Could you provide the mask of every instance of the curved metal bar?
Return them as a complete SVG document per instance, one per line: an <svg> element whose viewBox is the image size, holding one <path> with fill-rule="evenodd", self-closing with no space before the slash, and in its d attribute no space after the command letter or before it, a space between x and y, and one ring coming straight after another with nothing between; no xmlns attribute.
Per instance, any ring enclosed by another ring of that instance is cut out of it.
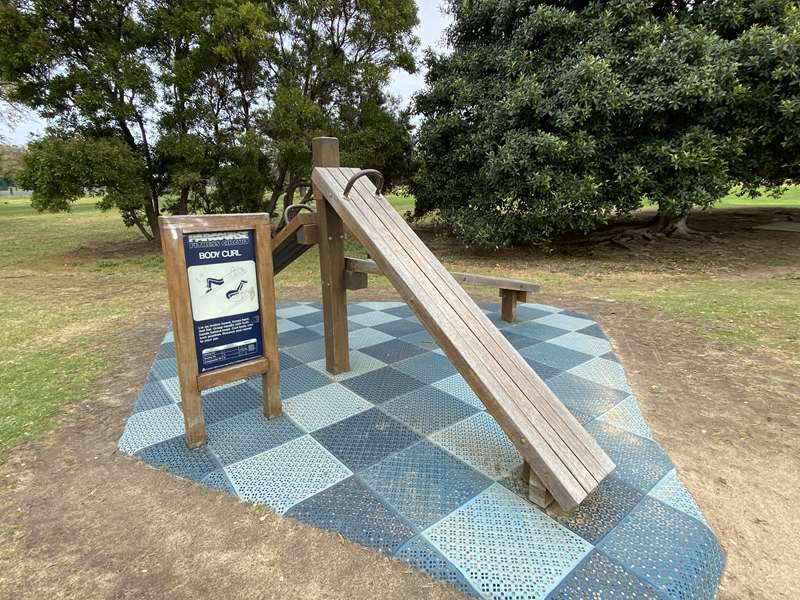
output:
<svg viewBox="0 0 800 600"><path fill-rule="evenodd" d="M384 185L384 177L377 169L365 169L357 172L348 180L343 193L344 197L349 199L349 193L357 180L361 177L375 175L379 178L379 182L376 186L379 195Z"/></svg>
<svg viewBox="0 0 800 600"><path fill-rule="evenodd" d="M289 213L292 209L296 209L298 212L304 209L311 212L315 212L313 208L307 204L293 204L286 207L283 214L281 221L279 223L279 229L281 229L287 225L289 221Z"/></svg>

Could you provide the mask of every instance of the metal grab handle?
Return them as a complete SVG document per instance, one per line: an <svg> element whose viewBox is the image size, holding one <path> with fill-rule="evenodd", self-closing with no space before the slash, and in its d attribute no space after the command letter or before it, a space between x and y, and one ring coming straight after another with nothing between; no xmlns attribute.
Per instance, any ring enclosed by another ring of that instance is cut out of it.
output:
<svg viewBox="0 0 800 600"><path fill-rule="evenodd" d="M314 211L309 205L305 204L292 204L284 209L283 217L279 223L279 229L281 229L287 225L289 221L289 212L293 209L300 211L304 209L314 213Z"/></svg>
<svg viewBox="0 0 800 600"><path fill-rule="evenodd" d="M349 193L357 180L361 177L375 175L379 178L379 182L376 187L377 194L380 194L384 184L384 177L377 169L365 169L357 172L349 179L345 187L343 195L347 199L349 199Z"/></svg>

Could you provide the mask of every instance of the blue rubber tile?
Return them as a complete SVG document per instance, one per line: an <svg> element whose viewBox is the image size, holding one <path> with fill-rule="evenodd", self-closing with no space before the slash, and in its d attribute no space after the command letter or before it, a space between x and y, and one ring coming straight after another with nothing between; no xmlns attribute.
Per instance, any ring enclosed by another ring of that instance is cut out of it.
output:
<svg viewBox="0 0 800 600"><path fill-rule="evenodd" d="M373 404L379 404L417 389L424 385L421 381L387 366L343 381L342 384Z"/></svg>
<svg viewBox="0 0 800 600"><path fill-rule="evenodd" d="M680 480L675 470L672 470L649 492L649 496L657 499L673 508L691 516L704 523L705 520L696 502L688 490Z"/></svg>
<svg viewBox="0 0 800 600"><path fill-rule="evenodd" d="M175 345L171 342L167 342L160 345L158 353L156 357L157 360L170 358L174 360L176 356Z"/></svg>
<svg viewBox="0 0 800 600"><path fill-rule="evenodd" d="M279 306L276 311L278 317L286 319L293 319L299 316L310 314L315 314L321 311L318 309L305 303L292 303L285 306Z"/></svg>
<svg viewBox="0 0 800 600"><path fill-rule="evenodd" d="M537 319L537 322L543 324L567 330L573 331L585 328L594 324L594 322L586 318L569 315L567 310L563 312L549 315Z"/></svg>
<svg viewBox="0 0 800 600"><path fill-rule="evenodd" d="M260 391L256 391L254 387L246 383L241 383L234 386L222 388L203 395L203 410L207 427L216 422L263 406Z"/></svg>
<svg viewBox="0 0 800 600"><path fill-rule="evenodd" d="M152 380L145 383L140 393L133 410L133 414L152 409L173 404L173 398L167 391L160 381Z"/></svg>
<svg viewBox="0 0 800 600"><path fill-rule="evenodd" d="M474 392L459 372L444 379L438 381L433 384L433 387L437 388L454 397L480 410L485 410L485 406Z"/></svg>
<svg viewBox="0 0 800 600"><path fill-rule="evenodd" d="M362 327L359 329L349 331L349 348L352 350L358 350L395 339L394 337L372 328Z"/></svg>
<svg viewBox="0 0 800 600"><path fill-rule="evenodd" d="M285 352L279 352L279 363L281 371L287 370L300 365L302 363L290 355Z"/></svg>
<svg viewBox="0 0 800 600"><path fill-rule="evenodd" d="M517 317L519 322L529 321L543 317L556 312L556 309L549 307L548 309L531 306L524 304L520 304L517 308Z"/></svg>
<svg viewBox="0 0 800 600"><path fill-rule="evenodd" d="M436 579L444 581L467 595L478 597L478 593L461 572L446 559L431 545L419 535L406 543L396 552L395 557Z"/></svg>
<svg viewBox="0 0 800 600"><path fill-rule="evenodd" d="M627 393L606 387L599 384L568 373L563 373L550 379L546 383L551 390L568 408L588 414L596 417L610 410L628 397Z"/></svg>
<svg viewBox="0 0 800 600"><path fill-rule="evenodd" d="M177 377L177 373L176 362L174 358L166 358L164 359L156 360L153 365L150 375L153 379L159 380Z"/></svg>
<svg viewBox="0 0 800 600"><path fill-rule="evenodd" d="M306 314L293 317L290 320L300 325L305 327L323 322L324 315L322 311L318 310L319 311L311 312Z"/></svg>
<svg viewBox="0 0 800 600"><path fill-rule="evenodd" d="M593 358L593 359L578 365L570 369L571 373L611 388L627 392L632 393L623 369L619 363L601 358Z"/></svg>
<svg viewBox="0 0 800 600"><path fill-rule="evenodd" d="M379 360L387 364L392 364L398 362L425 352L426 351L418 346L408 343L398 339L392 339L392 340L362 348L362 352Z"/></svg>
<svg viewBox="0 0 800 600"><path fill-rule="evenodd" d="M320 338L321 334L308 328L300 328L284 332L279 334L278 339L279 347L282 349L306 343Z"/></svg>
<svg viewBox="0 0 800 600"><path fill-rule="evenodd" d="M598 324L594 323L577 331L586 335L590 335L598 338L605 339L607 337L601 327Z"/></svg>
<svg viewBox="0 0 800 600"><path fill-rule="evenodd" d="M284 402L284 411L308 433L328 426L373 407L373 404L362 398L338 382L330 384L290 398Z"/></svg>
<svg viewBox="0 0 800 600"><path fill-rule="evenodd" d="M568 332L567 330L531 321L513 326L510 331L516 334L524 335L539 341L546 341L561 336Z"/></svg>
<svg viewBox="0 0 800 600"><path fill-rule="evenodd" d="M621 402L599 417L600 420L645 438L652 439L652 434L640 411L636 398L631 395Z"/></svg>
<svg viewBox="0 0 800 600"><path fill-rule="evenodd" d="M482 411L430 436L430 440L442 446L449 452L493 479L502 479L522 464L523 460L507 436L493 418L486 411Z"/></svg>
<svg viewBox="0 0 800 600"><path fill-rule="evenodd" d="M620 363L620 361L616 354L612 351L607 353L600 356L600 358L601 358L619 363Z"/></svg>
<svg viewBox="0 0 800 600"><path fill-rule="evenodd" d="M520 353L524 358L533 360L540 363L563 370L567 370L593 359L592 355L579 352L550 343L546 342L542 342L523 349Z"/></svg>
<svg viewBox="0 0 800 600"><path fill-rule="evenodd" d="M383 312L396 316L403 318L406 318L415 316L413 310L406 305L385 309Z"/></svg>
<svg viewBox="0 0 800 600"><path fill-rule="evenodd" d="M308 342L293 346L287 348L284 353L289 355L297 359L298 364L307 363L315 361L325 357L325 343L324 338L318 338Z"/></svg>
<svg viewBox="0 0 800 600"><path fill-rule="evenodd" d="M375 328L376 326L400 319L401 318L378 310L372 310L374 311L367 312L349 317L349 321L351 321L365 326Z"/></svg>
<svg viewBox="0 0 800 600"><path fill-rule="evenodd" d="M404 318L402 319L377 325L374 328L382 332L397 338L424 330L424 328L420 323Z"/></svg>
<svg viewBox="0 0 800 600"><path fill-rule="evenodd" d="M547 515L499 484L494 484L478 496L426 530L424 537L430 542L463 573L478 592L488 597L502 599L541 598L569 573L592 548L590 544L551 519Z"/></svg>
<svg viewBox="0 0 800 600"><path fill-rule="evenodd" d="M724 556L717 540L707 527L695 519L654 499L644 498L622 523L606 536L597 549L630 572L649 584L670 600L714 600L724 565Z"/></svg>
<svg viewBox="0 0 800 600"><path fill-rule="evenodd" d="M541 379L546 380L550 379L564 372L564 370L535 361L535 360L526 358L525 360L530 367L534 370Z"/></svg>
<svg viewBox="0 0 800 600"><path fill-rule="evenodd" d="M293 506L286 514L306 523L322 528L338 532L356 543L391 555L416 533L366 487L353 476Z"/></svg>
<svg viewBox="0 0 800 600"><path fill-rule="evenodd" d="M617 479L610 477L602 481L598 486L576 509L564 515L553 517L563 525L589 542L595 544L618 524L639 502L643 496L641 492Z"/></svg>
<svg viewBox="0 0 800 600"><path fill-rule="evenodd" d="M421 439L415 432L375 408L373 408L315 432L311 435L321 444L349 468L354 471L367 467L378 462L390 454L406 447Z"/></svg>
<svg viewBox="0 0 800 600"><path fill-rule="evenodd" d="M422 531L477 495L492 484L491 480L435 445L423 440L402 451L392 455L360 473L359 477L375 492L408 520Z"/></svg>
<svg viewBox="0 0 800 600"><path fill-rule="evenodd" d="M258 408L212 424L207 429L209 449L213 451L223 465L229 465L284 443L290 440L301 436L304 432L298 427L285 415L272 419L267 419L263 414L263 408Z"/></svg>
<svg viewBox="0 0 800 600"><path fill-rule="evenodd" d="M547 596L547 600L566 600L589 599L618 600L665 600L663 596L652 587L618 565L599 552L593 551L568 575L564 579L559 586Z"/></svg>
<svg viewBox="0 0 800 600"><path fill-rule="evenodd" d="M502 331L506 329L514 327L516 323L510 323L502 319L499 313L494 311L486 314L486 315L490 322L498 329Z"/></svg>
<svg viewBox="0 0 800 600"><path fill-rule="evenodd" d="M597 441L617 466L611 476L621 480L646 494L673 469L673 465L667 456L654 441L640 437L601 421L596 420L586 426L587 431L594 436Z"/></svg>
<svg viewBox="0 0 800 600"><path fill-rule="evenodd" d="M292 506L350 476L351 472L311 437L306 435L241 461L225 467L226 475L236 490L236 495L247 501L266 505L282 514Z"/></svg>
<svg viewBox="0 0 800 600"><path fill-rule="evenodd" d="M349 317L370 312L372 311L372 309L364 307L358 304L349 303L347 307L347 313Z"/></svg>
<svg viewBox="0 0 800 600"><path fill-rule="evenodd" d="M185 478L200 481L208 474L218 469L220 465L210 450L206 447L191 449L187 447L184 436L181 435L148 447L135 454L146 462L158 468L163 468L176 475Z"/></svg>
<svg viewBox="0 0 800 600"><path fill-rule="evenodd" d="M287 399L307 392L313 389L327 385L333 382L331 378L317 370L304 365L301 365L281 372L281 393L282 399Z"/></svg>
<svg viewBox="0 0 800 600"><path fill-rule="evenodd" d="M129 418L122 436L118 443L118 447L123 451L129 454L133 454L142 449L184 433L183 415L176 403L132 414Z"/></svg>
<svg viewBox="0 0 800 600"><path fill-rule="evenodd" d="M429 386L424 386L381 405L381 409L421 434L426 435L447 427L476 413L478 409L436 388Z"/></svg>
<svg viewBox="0 0 800 600"><path fill-rule="evenodd" d="M301 329L303 327L290 320L278 318L277 321L277 333L281 334L289 331Z"/></svg>
<svg viewBox="0 0 800 600"><path fill-rule="evenodd" d="M607 340L584 334L577 332L570 332L562 336L550 340L549 343L594 356L600 356L612 351L611 345Z"/></svg>
<svg viewBox="0 0 800 600"><path fill-rule="evenodd" d="M220 469L221 470L214 471L206 475L202 478L201 483L212 490L223 491L233 496L237 495L235 489L225 474L224 470Z"/></svg>
<svg viewBox="0 0 800 600"><path fill-rule="evenodd" d="M502 334L518 351L524 348L538 343L538 340L527 336L516 333L512 330L503 330Z"/></svg>
<svg viewBox="0 0 800 600"><path fill-rule="evenodd" d="M430 384L455 374L457 371L446 357L436 353L431 352L427 352L393 365L396 369L425 383Z"/></svg>
<svg viewBox="0 0 800 600"><path fill-rule="evenodd" d="M405 335L400 338L403 341L414 344L426 350L434 350L439 347L427 330L422 330L411 334Z"/></svg>

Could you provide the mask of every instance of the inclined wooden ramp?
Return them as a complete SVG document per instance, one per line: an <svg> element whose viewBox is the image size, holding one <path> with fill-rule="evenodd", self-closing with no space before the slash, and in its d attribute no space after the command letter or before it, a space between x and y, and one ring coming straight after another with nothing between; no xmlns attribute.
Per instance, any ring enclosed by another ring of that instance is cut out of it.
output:
<svg viewBox="0 0 800 600"><path fill-rule="evenodd" d="M348 181L359 169L316 167L311 179L354 236L358 239L443 350L512 441L531 469L560 506L567 511L574 508L616 467L596 442L549 389L425 245L366 177L358 178L346 198L344 192Z"/></svg>

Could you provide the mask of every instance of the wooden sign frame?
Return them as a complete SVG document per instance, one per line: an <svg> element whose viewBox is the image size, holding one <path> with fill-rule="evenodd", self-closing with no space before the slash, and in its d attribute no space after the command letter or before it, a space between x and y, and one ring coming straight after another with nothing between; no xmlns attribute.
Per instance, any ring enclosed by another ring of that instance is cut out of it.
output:
<svg viewBox="0 0 800 600"><path fill-rule="evenodd" d="M176 357L187 444L192 449L207 443L201 391L224 384L262 374L264 416L270 419L281 415L280 380L276 307L270 233L269 215L261 213L226 215L203 215L159 217L159 224L175 343ZM253 231L263 355L244 362L232 364L202 373L199 370L184 239L187 234Z"/></svg>

